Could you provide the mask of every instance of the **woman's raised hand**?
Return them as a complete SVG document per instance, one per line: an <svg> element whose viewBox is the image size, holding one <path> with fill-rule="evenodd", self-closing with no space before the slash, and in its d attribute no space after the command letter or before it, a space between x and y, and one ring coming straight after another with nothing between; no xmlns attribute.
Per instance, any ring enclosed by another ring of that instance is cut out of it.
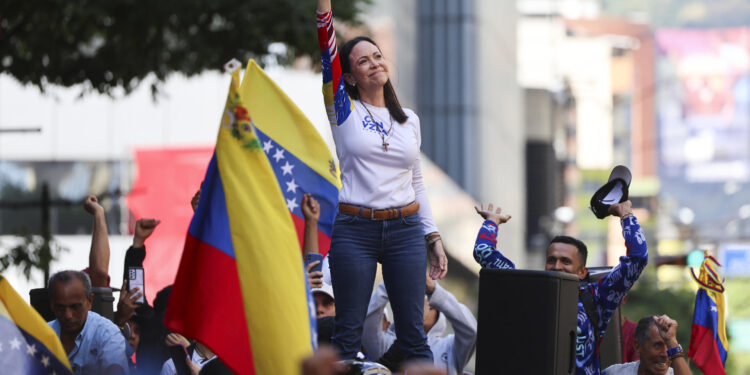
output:
<svg viewBox="0 0 750 375"><path fill-rule="evenodd" d="M331 10L331 0L318 0L317 3L317 11L321 13L323 13L327 12Z"/></svg>

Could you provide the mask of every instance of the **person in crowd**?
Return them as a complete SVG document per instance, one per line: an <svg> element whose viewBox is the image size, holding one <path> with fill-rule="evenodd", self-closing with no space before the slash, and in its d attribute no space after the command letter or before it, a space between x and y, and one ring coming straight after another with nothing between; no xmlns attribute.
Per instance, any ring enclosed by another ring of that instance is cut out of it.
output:
<svg viewBox="0 0 750 375"><path fill-rule="evenodd" d="M158 374L161 370L165 361L169 358L168 347L164 344L166 336L170 333L163 324L164 313L166 309L172 286L170 285L158 292L153 302L153 308L148 310L148 314L144 319L145 323L141 333L139 345L136 351L137 367L140 374Z"/></svg>
<svg viewBox="0 0 750 375"><path fill-rule="evenodd" d="M612 365L604 370L604 375L692 375L691 371L682 349L676 338L677 322L666 315L660 316L648 316L641 319L637 324L633 346L640 358L638 361Z"/></svg>
<svg viewBox="0 0 750 375"><path fill-rule="evenodd" d="M338 299L333 342L341 351L342 359L353 359L361 346L362 327L375 277L377 262L382 264L383 275L394 312L395 330L406 359L419 358L433 360L423 327L424 270L429 257L430 277L437 280L447 273L447 260L431 212L423 182L419 157L421 138L419 118L412 111L401 107L388 76L388 68L380 50L372 40L366 37L357 37L347 42L339 51L337 46L330 0L317 0L317 28L322 57L325 103L341 169L342 185L339 195L339 211L335 219L329 256L333 290Z"/></svg>
<svg viewBox="0 0 750 375"><path fill-rule="evenodd" d="M326 317L336 317L336 307L332 286L324 282L321 282L321 287L312 289L311 291L315 302L316 310L316 317L319 319Z"/></svg>
<svg viewBox="0 0 750 375"><path fill-rule="evenodd" d="M568 236L558 236L552 239L546 251L545 270L563 272L575 275L582 281L579 291L576 346L576 374L585 375L600 374L599 345L613 313L646 266L648 257L645 237L636 219L633 215L630 200L609 206L609 212L620 218L627 251L620 259L620 263L596 283L587 283L588 271L586 267L587 249L585 244L579 240ZM475 259L483 268L506 269L514 269L515 265L496 249L498 230L499 225L507 222L511 217L502 213L500 206L493 213L493 205L489 204L488 209L474 207L478 214L485 220L478 234L473 254Z"/></svg>
<svg viewBox="0 0 750 375"><path fill-rule="evenodd" d="M212 351L203 345L197 342L191 343L188 339L181 335L176 333L169 333L166 337L164 343L167 347L179 345L185 347L188 354L189 362L189 368L193 369L193 366L198 372L210 361L217 357ZM164 362L161 370L160 375L176 375L177 371L172 358L170 358Z"/></svg>
<svg viewBox="0 0 750 375"><path fill-rule="evenodd" d="M140 219L136 221L132 246L126 252L123 274L123 282L117 307L113 319L128 343L126 347L131 370L135 368L133 361L135 352L140 341L142 330L147 326L143 324L150 314L150 307L146 304L137 303L143 294L139 287L129 288L127 281L127 273L128 267L142 267L145 256L145 241L153 232L160 221L153 219ZM84 270L89 276L93 287L110 287L110 277L108 273L110 254L110 249L108 241L108 232L105 217L105 211L95 196L89 195L84 202L84 210L93 216L93 222L92 241L89 256L89 267ZM136 310L141 310L140 316L134 320Z"/></svg>
<svg viewBox="0 0 750 375"><path fill-rule="evenodd" d="M129 368L126 351L127 343L117 326L109 320L90 310L94 298L90 278L85 272L69 270L56 273L50 277L48 284L51 308L56 318L48 324L59 337L75 374L129 374Z"/></svg>
<svg viewBox="0 0 750 375"><path fill-rule="evenodd" d="M160 222L160 220L144 218L137 220L135 224L133 242L126 252L123 270L123 284L115 315L115 322L118 326L122 326L128 322L135 312L142 304L136 303L142 295L139 287L129 288L127 281L129 279L127 274L129 267L143 267L143 263L146 254L145 241L154 231Z"/></svg>
<svg viewBox="0 0 750 375"><path fill-rule="evenodd" d="M432 351L435 366L447 370L448 374L454 375L462 373L475 348L477 332L477 322L470 310L464 305L458 302L452 294L443 288L435 281L427 276L426 281L426 294L424 304L424 329L428 338L428 343ZM394 357L382 358L397 339L392 330L384 329L384 313L388 298L384 284L380 283L371 297L363 333L363 345L365 353L372 358L378 358L380 362L385 364L392 370L396 370L400 364L400 358L394 361ZM454 333L446 335L447 321L451 324Z"/></svg>
<svg viewBox="0 0 750 375"><path fill-rule="evenodd" d="M131 369L136 369L137 354L139 345L142 337L149 338L148 332L149 326L147 322L153 313L151 307L146 303L138 303L143 294L139 287L130 288L128 282L128 267L143 267L143 262L146 254L145 241L154 231L161 220L146 218L136 220L132 245L126 250L123 269L123 282L117 307L114 317L114 322L122 331L129 343L128 354L131 364Z"/></svg>
<svg viewBox="0 0 750 375"><path fill-rule="evenodd" d="M307 264L306 270L308 282L315 304L317 334L318 338L318 344L330 344L333 331L335 315L335 301L332 286L328 283L323 281L324 273L321 271L313 271L311 270L322 262L316 260ZM302 199L301 208L305 222L303 238L303 257L306 257L308 253L319 253L318 232L318 223L320 215L320 207L316 199L310 194L304 194ZM325 261L324 266L329 265Z"/></svg>

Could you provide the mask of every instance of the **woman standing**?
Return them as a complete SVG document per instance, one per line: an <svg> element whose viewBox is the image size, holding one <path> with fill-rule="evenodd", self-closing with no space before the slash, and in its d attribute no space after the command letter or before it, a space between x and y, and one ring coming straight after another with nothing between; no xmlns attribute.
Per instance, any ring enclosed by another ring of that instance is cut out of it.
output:
<svg viewBox="0 0 750 375"><path fill-rule="evenodd" d="M393 310L397 339L406 359L422 358L433 359L423 327L423 304L425 292L425 271L428 255L430 260L429 276L435 280L444 277L447 271L447 261L440 238L433 220L422 178L419 159L421 136L419 119L412 111L401 107L388 76L388 69L380 50L370 38L358 37L350 40L338 51L333 26L330 0L318 0L317 27L322 59L325 103L340 163L343 186L339 195L339 211L334 223L329 261L336 304L336 313L333 341L339 348L343 359L353 359L361 346L362 325L366 314L378 262L382 263L382 273Z"/></svg>

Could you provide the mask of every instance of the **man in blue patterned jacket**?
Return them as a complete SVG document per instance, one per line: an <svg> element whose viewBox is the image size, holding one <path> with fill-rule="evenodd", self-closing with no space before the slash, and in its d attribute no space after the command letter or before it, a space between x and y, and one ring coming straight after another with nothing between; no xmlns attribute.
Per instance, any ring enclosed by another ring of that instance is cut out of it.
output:
<svg viewBox="0 0 750 375"><path fill-rule="evenodd" d="M632 212L631 201L627 201L610 206L609 212L621 219L627 255L620 257L620 263L596 283L582 284L579 290L576 348L576 375L597 375L601 373L598 348L612 314L639 276L647 263L647 247L644 234ZM513 262L506 258L496 249L498 229L498 225L506 222L511 218L504 214L499 206L495 212L491 203L485 211L484 206L475 209L485 220L479 232L474 249L475 260L484 268L501 269L515 269ZM558 236L553 239L547 248L545 266L545 270L565 272L578 276L580 280L585 280L588 274L586 266L587 248L580 240L566 236ZM580 296L587 293L593 298L593 312L599 316L592 320L598 322L598 330L594 327ZM595 337L595 331L599 331L599 341Z"/></svg>

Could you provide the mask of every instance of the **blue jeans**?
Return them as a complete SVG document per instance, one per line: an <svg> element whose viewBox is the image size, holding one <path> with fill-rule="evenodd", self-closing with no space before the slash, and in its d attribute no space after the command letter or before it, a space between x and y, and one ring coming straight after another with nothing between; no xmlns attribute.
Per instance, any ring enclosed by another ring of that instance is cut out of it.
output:
<svg viewBox="0 0 750 375"><path fill-rule="evenodd" d="M335 300L336 313L333 340L340 350L343 359L353 359L361 347L362 329L373 287L378 261L382 264L383 277L394 315L394 321L397 338L405 359L432 359L432 355L423 326L423 313L425 293L426 261L426 248L419 214L391 220L375 220L346 214L338 213L334 222L329 260Z"/></svg>

